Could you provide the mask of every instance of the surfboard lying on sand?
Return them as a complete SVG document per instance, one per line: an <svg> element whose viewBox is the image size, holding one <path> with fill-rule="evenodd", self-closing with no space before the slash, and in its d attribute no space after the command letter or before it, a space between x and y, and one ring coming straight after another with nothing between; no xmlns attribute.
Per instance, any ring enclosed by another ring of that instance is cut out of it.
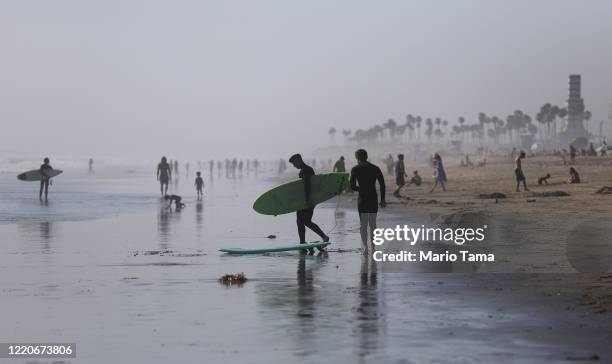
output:
<svg viewBox="0 0 612 364"><path fill-rule="evenodd" d="M267 215L279 215L297 211L308 207L305 200L304 182L301 178L278 186L262 194L254 203L253 208L259 213ZM321 203L341 193L340 192L348 186L349 173L329 173L325 174L319 174L310 178L312 199L315 204Z"/></svg>
<svg viewBox="0 0 612 364"><path fill-rule="evenodd" d="M20 180L23 181L39 181L43 179L43 175L39 168L34 170L31 170L20 174L16 177ZM62 173L64 171L56 169L46 170L46 175L50 178L54 177Z"/></svg>
<svg viewBox="0 0 612 364"><path fill-rule="evenodd" d="M219 251L232 254L261 254L275 252L279 252L310 249L317 248L323 248L330 244L329 242L308 242L310 243L281 246L274 246L259 248L225 248L219 249Z"/></svg>

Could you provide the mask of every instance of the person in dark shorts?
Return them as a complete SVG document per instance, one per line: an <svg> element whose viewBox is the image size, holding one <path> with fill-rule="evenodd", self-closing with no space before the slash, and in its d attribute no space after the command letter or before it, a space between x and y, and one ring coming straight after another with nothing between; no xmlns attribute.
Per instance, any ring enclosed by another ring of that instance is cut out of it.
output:
<svg viewBox="0 0 612 364"><path fill-rule="evenodd" d="M378 180L380 191L380 207L386 207L385 192L385 184L383 175L379 167L367 161L368 155L364 149L359 149L354 153L358 163L351 171L350 182L351 189L358 192L358 209L360 221L360 229L363 251L366 255L368 251L368 236L370 237L370 242L372 242L373 232L376 228L376 219L379 205L378 196L376 189L376 183ZM370 230L368 235L368 226ZM374 247L372 243L372 252Z"/></svg>
<svg viewBox="0 0 612 364"><path fill-rule="evenodd" d="M313 168L305 164L300 154L295 154L290 157L289 162L296 168L300 170L299 174L299 178L304 180L304 185L305 197L307 204L310 207L296 212L298 232L300 244L306 243L306 226L314 232L321 237L324 242L327 242L331 239L321 230L319 226L312 221L315 205L312 200L311 189L311 183L310 178L315 175ZM313 253L314 252L311 248L309 252Z"/></svg>
<svg viewBox="0 0 612 364"><path fill-rule="evenodd" d="M195 185L197 194L197 199L200 200L201 200L203 196L203 192L204 182L202 177L201 176L201 172L199 171L197 172L196 173L196 177L194 185Z"/></svg>
<svg viewBox="0 0 612 364"><path fill-rule="evenodd" d="M44 188L45 200L49 199L48 198L48 190L50 182L50 178L48 174L46 173L53 169L51 165L49 164L50 162L49 158L44 158L44 162L40 167L40 171L42 175L42 177L40 183L39 199L42 200L42 196L43 190Z"/></svg>
<svg viewBox="0 0 612 364"><path fill-rule="evenodd" d="M402 154L398 154L398 158L395 164L395 173L397 189L395 190L393 194L395 197L399 197L401 188L406 184L405 179L407 175L405 171L404 159L404 155Z"/></svg>
<svg viewBox="0 0 612 364"><path fill-rule="evenodd" d="M161 195L164 196L167 194L168 186L172 173L172 168L171 164L168 164L165 156L161 158L161 162L158 165L156 175L157 173L157 179L160 183L160 187Z"/></svg>
<svg viewBox="0 0 612 364"><path fill-rule="evenodd" d="M517 181L516 188L516 192L520 192L519 186L522 181L524 187L524 191L529 191L526 184L526 178L523 172L522 167L522 161L526 156L525 152L521 151L515 160L515 169L516 183Z"/></svg>

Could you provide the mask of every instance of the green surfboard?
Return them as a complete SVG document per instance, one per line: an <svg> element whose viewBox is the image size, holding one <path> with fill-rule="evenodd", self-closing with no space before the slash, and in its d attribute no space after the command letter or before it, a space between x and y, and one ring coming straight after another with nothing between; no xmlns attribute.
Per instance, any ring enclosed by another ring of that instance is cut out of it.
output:
<svg viewBox="0 0 612 364"><path fill-rule="evenodd" d="M275 246L259 248L225 248L219 249L219 251L232 254L261 254L275 252L281 252L297 250L301 250L319 248L323 248L330 244L329 242L310 242L310 243L290 245L284 246Z"/></svg>
<svg viewBox="0 0 612 364"><path fill-rule="evenodd" d="M254 203L253 208L259 213L267 215L279 215L293 212L304 209L308 207L305 200L304 182L301 178L278 186L262 194ZM328 173L326 174L319 174L311 177L311 186L312 200L316 204L329 200L344 190L348 185L349 173Z"/></svg>

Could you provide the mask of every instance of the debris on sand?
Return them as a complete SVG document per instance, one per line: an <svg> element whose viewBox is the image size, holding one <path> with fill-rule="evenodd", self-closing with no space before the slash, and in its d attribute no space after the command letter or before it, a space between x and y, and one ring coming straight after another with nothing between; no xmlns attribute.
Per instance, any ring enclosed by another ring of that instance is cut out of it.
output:
<svg viewBox="0 0 612 364"><path fill-rule="evenodd" d="M606 186L603 187L599 189L599 190L594 193L598 194L612 194L612 187Z"/></svg>
<svg viewBox="0 0 612 364"><path fill-rule="evenodd" d="M506 198L506 195L503 193L498 192L494 192L490 194L482 194L478 195L479 198L484 199L493 199Z"/></svg>
<svg viewBox="0 0 612 364"><path fill-rule="evenodd" d="M240 285L244 283L247 279L245 274L242 271L241 273L227 274L226 274L222 276L218 279L219 283L227 285Z"/></svg>
<svg viewBox="0 0 612 364"><path fill-rule="evenodd" d="M559 197L570 196L570 194L564 191L557 190L559 191L555 191L536 193L532 193L532 196L537 197Z"/></svg>
<svg viewBox="0 0 612 364"><path fill-rule="evenodd" d="M273 234L271 234L266 237L269 239L275 239L277 236Z"/></svg>

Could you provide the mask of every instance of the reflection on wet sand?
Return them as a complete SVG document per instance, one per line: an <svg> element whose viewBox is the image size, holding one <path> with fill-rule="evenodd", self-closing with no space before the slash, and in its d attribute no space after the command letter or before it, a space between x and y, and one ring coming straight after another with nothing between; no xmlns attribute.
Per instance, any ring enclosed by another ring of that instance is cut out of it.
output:
<svg viewBox="0 0 612 364"><path fill-rule="evenodd" d="M381 338L381 331L385 332L385 325L384 308L379 307L383 304L384 300L380 297L383 293L382 289L378 286L377 262L373 260L372 255L362 255L361 261L360 282L358 293L358 303L355 312L355 325L354 332L358 333L358 339L355 344L355 352L360 362L366 362L370 353L375 352L384 344L384 339Z"/></svg>
<svg viewBox="0 0 612 364"><path fill-rule="evenodd" d="M203 220L203 202L201 201L197 201L196 206L196 216L197 236L201 238L201 232Z"/></svg>
<svg viewBox="0 0 612 364"><path fill-rule="evenodd" d="M178 221L181 213L179 209L174 211L170 208L166 208L162 207L158 214L158 232L160 247L160 249L164 250L169 248L170 244L171 230L171 226L174 220Z"/></svg>

